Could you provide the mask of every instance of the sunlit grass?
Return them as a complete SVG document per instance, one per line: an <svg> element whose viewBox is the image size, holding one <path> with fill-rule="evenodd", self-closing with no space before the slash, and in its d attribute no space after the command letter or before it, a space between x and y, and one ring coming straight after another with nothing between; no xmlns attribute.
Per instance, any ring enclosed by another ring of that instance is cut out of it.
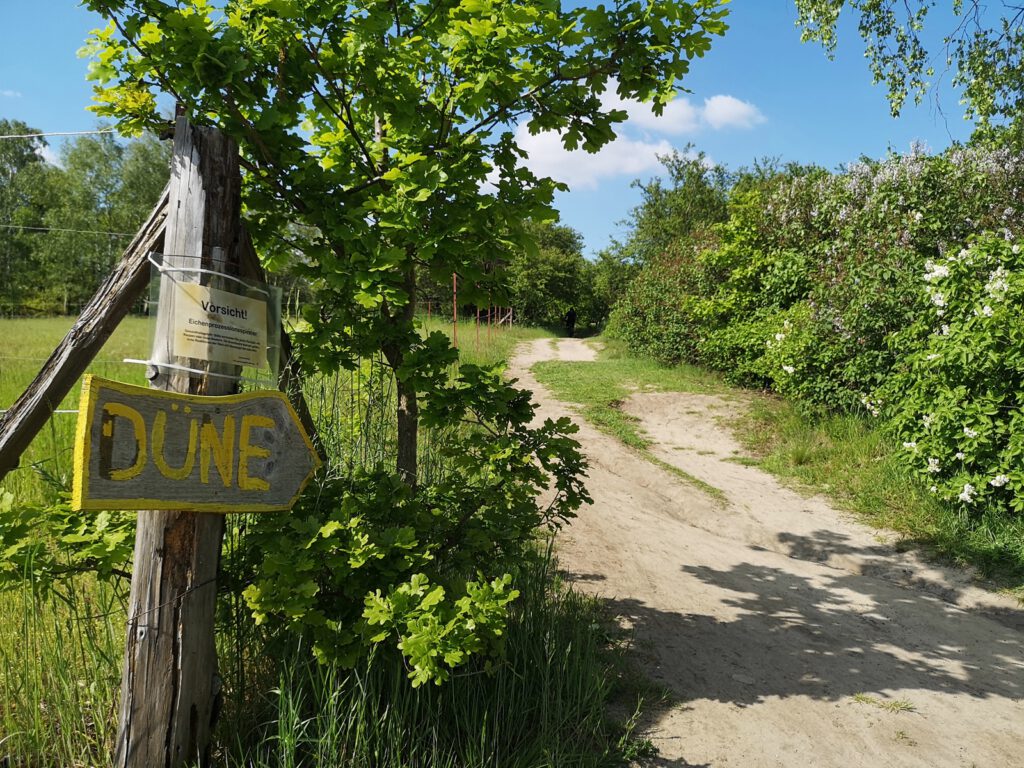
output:
<svg viewBox="0 0 1024 768"><path fill-rule="evenodd" d="M691 366L667 367L650 360L629 357L617 341L602 340L597 361L543 361L532 366L537 379L559 399L579 405L581 413L590 423L634 449L649 460L720 501L725 498L721 490L654 456L650 451L651 441L638 427L638 420L623 409L623 402L636 392L675 391L700 393L721 392L723 387L718 377Z"/></svg>
<svg viewBox="0 0 1024 768"><path fill-rule="evenodd" d="M506 636L507 657L490 672L480 662L460 671L446 686L411 689L399 657L384 652L353 670L312 664L307 650L296 645L290 658L269 658L238 594L221 594L217 640L227 699L215 742L217 764L263 768L303 765L388 767L483 768L622 765L622 755L644 752L644 743L634 738L635 717L617 726L607 718L608 700L619 696L617 710L636 711L637 690L621 686L619 652L598 602L558 586L550 559L541 555L525 564L516 585L524 595L515 605ZM62 593L39 594L27 579L22 588L0 593L0 765L81 766L109 763L115 732L125 629L124 582L116 589L84 576L65 582ZM311 377L303 384L311 410L336 459L335 472L384 462L393 455L393 380L379 360L366 360L357 371ZM69 479L74 414L57 414L32 446L26 464L2 483L21 505L51 501ZM70 319L0 321L0 403L7 405L17 397L70 325ZM538 329L479 326L463 320L457 330L462 361L488 366L506 361L519 341L549 335ZM124 357L144 358L149 343L147 322L127 320L90 370L110 378L143 384L143 368L118 362ZM442 471L433 442L458 438L423 431L420 457L425 475ZM452 325L433 318L423 326L452 335ZM77 390L61 405L76 409Z"/></svg>
<svg viewBox="0 0 1024 768"><path fill-rule="evenodd" d="M0 410L8 409L29 384L72 325L72 318L41 318L37 319L0 319ZM72 465L71 453L76 419L75 413L54 413L22 458L20 467L7 475L0 483L0 490L10 491L18 500L28 503L38 503L54 500L55 485L42 479L48 477L63 485L69 484ZM125 358L147 358L151 327L145 318L130 317L123 321L88 368L86 372L143 386L146 382L144 366L122 363ZM75 410L78 406L81 385L76 385L54 410Z"/></svg>

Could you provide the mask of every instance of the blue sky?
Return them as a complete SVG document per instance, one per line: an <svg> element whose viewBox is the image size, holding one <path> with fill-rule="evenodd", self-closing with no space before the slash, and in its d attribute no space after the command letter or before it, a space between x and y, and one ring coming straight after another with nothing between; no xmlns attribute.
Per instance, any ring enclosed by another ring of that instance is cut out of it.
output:
<svg viewBox="0 0 1024 768"><path fill-rule="evenodd" d="M628 229L620 223L640 198L630 184L634 178L649 179L659 171L656 155L692 142L715 161L737 168L767 155L787 161L813 162L831 168L865 155L879 157L889 149L905 151L917 140L937 151L970 135L956 95L947 88L937 91L940 110L932 100L916 108L908 106L899 120L890 117L883 86L872 86L861 42L851 22L844 25L835 62L828 60L818 46L800 44L792 0L732 0L729 33L714 42L711 54L696 62L684 85L688 90L657 120L640 105L624 105L632 117L622 129L622 138L597 157L582 153L565 156L552 136L526 138L534 169L571 183L572 191L560 195L557 202L565 223L583 232L588 254L607 246L612 237L624 238ZM87 62L75 56L89 30L100 25L99 19L69 0L0 0L4 23L0 27L0 117L19 118L44 131L89 130L97 120L86 111L92 90L85 80Z"/></svg>

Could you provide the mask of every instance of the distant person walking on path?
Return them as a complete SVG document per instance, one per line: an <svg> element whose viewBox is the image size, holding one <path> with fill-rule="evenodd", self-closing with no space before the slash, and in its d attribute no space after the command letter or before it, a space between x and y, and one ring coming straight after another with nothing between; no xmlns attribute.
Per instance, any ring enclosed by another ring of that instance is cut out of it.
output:
<svg viewBox="0 0 1024 768"><path fill-rule="evenodd" d="M575 308L570 308L565 317L565 322L566 332L568 337L573 337L577 315Z"/></svg>

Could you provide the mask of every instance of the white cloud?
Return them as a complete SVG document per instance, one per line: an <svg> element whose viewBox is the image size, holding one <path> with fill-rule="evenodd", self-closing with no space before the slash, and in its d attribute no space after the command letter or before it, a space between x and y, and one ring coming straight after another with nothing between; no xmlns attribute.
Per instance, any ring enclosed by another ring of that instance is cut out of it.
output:
<svg viewBox="0 0 1024 768"><path fill-rule="evenodd" d="M44 145L36 150L36 154L46 162L52 165L59 166L61 165L60 159L50 146Z"/></svg>
<svg viewBox="0 0 1024 768"><path fill-rule="evenodd" d="M606 109L621 109L626 111L629 116L627 124L651 131L674 135L696 132L700 128L701 113L686 97L677 97L668 104L660 117L655 114L650 104L628 99L623 99L614 92L614 88L611 88L602 95L602 106Z"/></svg>
<svg viewBox="0 0 1024 768"><path fill-rule="evenodd" d="M594 154L582 150L568 151L564 149L559 135L554 132L543 132L532 136L523 125L517 129L517 142L529 154L526 164L537 176L548 176L564 183L575 189L595 189L601 179L619 176L636 176L661 166L656 156L671 153L672 145L666 140L652 142L621 136Z"/></svg>
<svg viewBox="0 0 1024 768"><path fill-rule="evenodd" d="M22 93L16 90L8 89L0 89L0 96L8 98L22 98Z"/></svg>
<svg viewBox="0 0 1024 768"><path fill-rule="evenodd" d="M655 114L650 104L622 98L616 93L617 83L613 79L601 99L604 109L622 109L628 113L627 126L667 135L693 134L707 126L716 131L725 128L750 128L766 121L765 117L755 105L729 95L719 94L705 99L703 107L695 106L686 96L678 96L667 104L661 116Z"/></svg>
<svg viewBox="0 0 1024 768"><path fill-rule="evenodd" d="M718 130L728 127L748 129L758 124L765 122L766 118L755 105L741 100L729 95L716 95L704 100L703 118L713 129Z"/></svg>
<svg viewBox="0 0 1024 768"><path fill-rule="evenodd" d="M548 176L578 189L594 189L605 179L616 177L636 178L662 168L657 156L670 154L674 148L672 139L683 136L695 136L705 130L749 129L767 120L755 105L729 95L715 95L705 99L702 106L696 105L684 96L678 96L666 105L662 115L656 116L650 104L619 97L616 92L617 84L613 80L601 98L603 109L622 109L629 115L626 121L613 126L618 138L594 154L581 150L566 152L557 133L548 131L532 136L523 124L516 128L516 141L528 154L526 165L538 176Z"/></svg>

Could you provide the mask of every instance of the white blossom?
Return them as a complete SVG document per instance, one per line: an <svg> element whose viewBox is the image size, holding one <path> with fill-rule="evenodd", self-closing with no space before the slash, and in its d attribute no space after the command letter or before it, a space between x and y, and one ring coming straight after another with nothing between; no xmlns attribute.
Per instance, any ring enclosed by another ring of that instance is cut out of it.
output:
<svg viewBox="0 0 1024 768"><path fill-rule="evenodd" d="M970 503L976 494L975 488L972 484L968 483L964 485L964 486L958 498L966 503Z"/></svg>
<svg viewBox="0 0 1024 768"><path fill-rule="evenodd" d="M963 451L959 451L955 454L955 458L962 461L965 457L965 455Z"/></svg>
<svg viewBox="0 0 1024 768"><path fill-rule="evenodd" d="M928 461L927 472L934 474L939 473L941 469L939 461L937 458L929 458Z"/></svg>
<svg viewBox="0 0 1024 768"><path fill-rule="evenodd" d="M795 372L795 368L793 366L789 365L782 365L782 370L786 372L788 374L792 374Z"/></svg>
<svg viewBox="0 0 1024 768"><path fill-rule="evenodd" d="M982 314L987 317L991 317L993 314L993 309L988 305L984 305L982 309Z"/></svg>
<svg viewBox="0 0 1024 768"><path fill-rule="evenodd" d="M1005 293L1009 287L1007 278L1008 274L1004 267L1001 266L989 274L989 279L985 287L986 292L991 296L998 297Z"/></svg>
<svg viewBox="0 0 1024 768"><path fill-rule="evenodd" d="M941 292L932 293L930 298L932 303L937 307L943 307L947 304L944 296Z"/></svg>
<svg viewBox="0 0 1024 768"><path fill-rule="evenodd" d="M779 332L774 335L775 340L780 342L784 340L786 337L784 333Z"/></svg>
<svg viewBox="0 0 1024 768"><path fill-rule="evenodd" d="M988 483L994 487L1001 487L1006 485L1009 481L1009 477L1004 474L999 474Z"/></svg>
<svg viewBox="0 0 1024 768"><path fill-rule="evenodd" d="M880 403L876 403L872 401L866 396L862 396L860 400L870 414L875 417L879 416L880 411L879 409Z"/></svg>
<svg viewBox="0 0 1024 768"><path fill-rule="evenodd" d="M924 414L922 417L922 422L924 427L926 428L930 427L934 419L934 414Z"/></svg>
<svg viewBox="0 0 1024 768"><path fill-rule="evenodd" d="M970 438L974 438L978 436L978 432L970 427L965 426L963 429L963 434Z"/></svg>
<svg viewBox="0 0 1024 768"><path fill-rule="evenodd" d="M933 485L932 485L929 490L933 494L937 492L937 486Z"/></svg>
<svg viewBox="0 0 1024 768"><path fill-rule="evenodd" d="M903 449L914 450L917 448L917 443L914 441L906 441L902 443Z"/></svg>

